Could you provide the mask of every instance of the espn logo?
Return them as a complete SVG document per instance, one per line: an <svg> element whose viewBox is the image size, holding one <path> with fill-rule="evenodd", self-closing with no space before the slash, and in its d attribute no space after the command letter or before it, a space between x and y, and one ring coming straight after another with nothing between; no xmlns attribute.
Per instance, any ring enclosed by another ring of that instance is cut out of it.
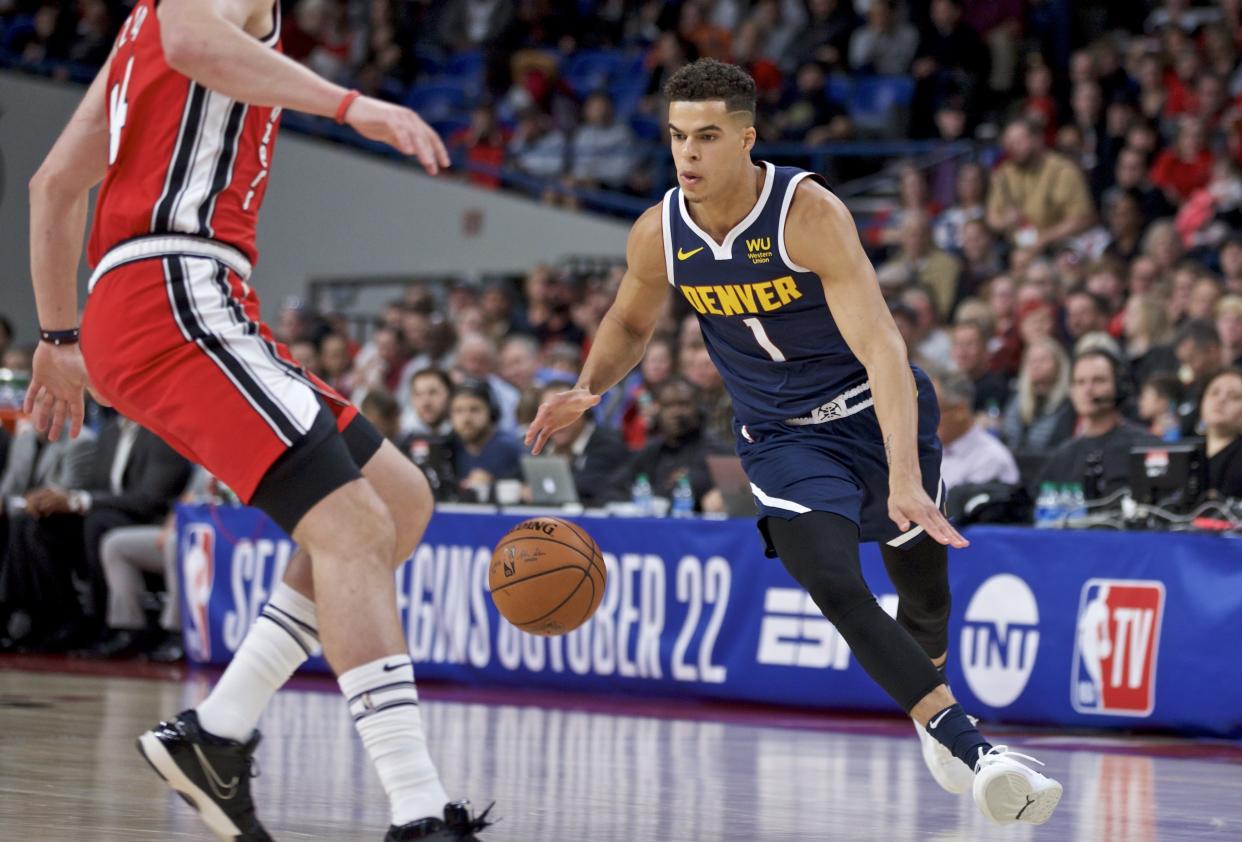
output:
<svg viewBox="0 0 1242 842"><path fill-rule="evenodd" d="M1157 581L1090 579L1083 586L1077 621L1071 692L1072 708L1081 713L1145 717L1151 715L1154 705L1157 660L1165 594L1163 583Z"/></svg>
<svg viewBox="0 0 1242 842"><path fill-rule="evenodd" d="M822 614L808 593L798 588L771 588L766 591L764 605L765 616L761 624L756 662L766 665L843 670L849 667L850 649L838 631ZM895 615L897 599L895 593L879 597L880 606L891 615Z"/></svg>

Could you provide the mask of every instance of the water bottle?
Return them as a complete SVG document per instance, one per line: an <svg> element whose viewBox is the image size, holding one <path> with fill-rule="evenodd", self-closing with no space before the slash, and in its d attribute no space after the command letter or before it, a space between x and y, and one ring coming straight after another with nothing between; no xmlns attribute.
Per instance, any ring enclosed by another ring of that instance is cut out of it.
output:
<svg viewBox="0 0 1242 842"><path fill-rule="evenodd" d="M632 500L637 516L648 517L653 514L653 489L645 472L637 475L632 488Z"/></svg>
<svg viewBox="0 0 1242 842"><path fill-rule="evenodd" d="M1034 527L1039 528L1051 528L1056 526L1057 512L1057 492L1054 483L1046 482L1041 484L1035 507L1034 518Z"/></svg>
<svg viewBox="0 0 1242 842"><path fill-rule="evenodd" d="M1074 520L1085 518L1087 514L1086 500L1081 484L1075 483L1067 486L1066 489L1068 503L1068 507L1067 515L1069 519Z"/></svg>
<svg viewBox="0 0 1242 842"><path fill-rule="evenodd" d="M671 509L671 516L675 518L689 518L694 516L694 494L688 476L682 476L675 485L672 496Z"/></svg>
<svg viewBox="0 0 1242 842"><path fill-rule="evenodd" d="M1180 441L1181 437L1180 426L1180 419L1174 410L1170 409L1164 416L1164 431L1162 437L1162 441L1173 443Z"/></svg>

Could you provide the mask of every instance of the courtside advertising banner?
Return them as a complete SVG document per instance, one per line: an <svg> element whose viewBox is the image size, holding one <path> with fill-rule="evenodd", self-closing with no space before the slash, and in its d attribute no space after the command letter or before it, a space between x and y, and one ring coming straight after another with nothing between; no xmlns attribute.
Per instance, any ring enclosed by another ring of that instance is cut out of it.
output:
<svg viewBox="0 0 1242 842"><path fill-rule="evenodd" d="M500 618L487 591L491 547L523 517L442 512L433 518L423 543L395 575L400 616L419 677L490 686L530 686L581 691L709 698L842 710L896 710L858 665L844 640L775 559L766 559L753 521L576 518L603 550L609 579L600 609L582 628L562 637L535 637L519 631ZM1103 728L1166 729L1234 737L1242 735L1242 677L1228 648L1242 638L1242 542L1213 536L1034 530L981 526L968 531L972 546L949 555L953 600L949 676L952 689L969 711L987 720ZM183 629L187 653L194 663L225 664L237 650L292 554L292 542L260 512L247 508L180 506L178 512ZM862 547L863 571L884 610L895 615L898 600L874 545ZM327 671L323 658L314 658L305 669ZM1211 692L1200 691L1209 675Z"/></svg>

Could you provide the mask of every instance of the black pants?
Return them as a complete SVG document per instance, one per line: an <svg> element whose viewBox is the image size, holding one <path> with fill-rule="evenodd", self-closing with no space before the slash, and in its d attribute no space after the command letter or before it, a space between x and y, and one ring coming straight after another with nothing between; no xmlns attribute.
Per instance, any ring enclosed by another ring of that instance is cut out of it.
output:
<svg viewBox="0 0 1242 842"><path fill-rule="evenodd" d="M947 627L950 605L947 578L947 550L928 537L908 549L883 547L884 561L899 595L898 620L894 620L881 609L861 574L857 525L846 518L826 512L809 512L788 520L772 517L766 518L761 527L789 572L810 595L827 619L834 624L852 650L861 667L907 712L944 681L930 661L947 651Z"/></svg>

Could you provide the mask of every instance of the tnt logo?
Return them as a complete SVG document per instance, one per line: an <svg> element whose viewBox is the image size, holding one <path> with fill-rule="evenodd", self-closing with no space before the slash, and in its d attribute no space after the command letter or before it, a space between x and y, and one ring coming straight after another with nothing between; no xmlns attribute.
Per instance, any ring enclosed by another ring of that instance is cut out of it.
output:
<svg viewBox="0 0 1242 842"><path fill-rule="evenodd" d="M211 643L209 613L209 605L214 578L214 554L216 538L214 528L207 524L192 524L186 529L181 549L188 623L184 634L187 651L194 660L209 661L211 656Z"/></svg>
<svg viewBox="0 0 1242 842"><path fill-rule="evenodd" d="M1158 581L1091 579L1083 587L1078 615L1071 695L1072 705L1077 712L1145 717L1150 715L1154 707L1156 667L1165 593L1163 584Z"/></svg>
<svg viewBox="0 0 1242 842"><path fill-rule="evenodd" d="M979 700L992 707L1005 707L1019 698L1032 674L1040 642L1038 605L1032 592L1023 579L1010 574L1000 574L989 578L974 594L966 609L961 641L963 671L969 687Z"/></svg>

